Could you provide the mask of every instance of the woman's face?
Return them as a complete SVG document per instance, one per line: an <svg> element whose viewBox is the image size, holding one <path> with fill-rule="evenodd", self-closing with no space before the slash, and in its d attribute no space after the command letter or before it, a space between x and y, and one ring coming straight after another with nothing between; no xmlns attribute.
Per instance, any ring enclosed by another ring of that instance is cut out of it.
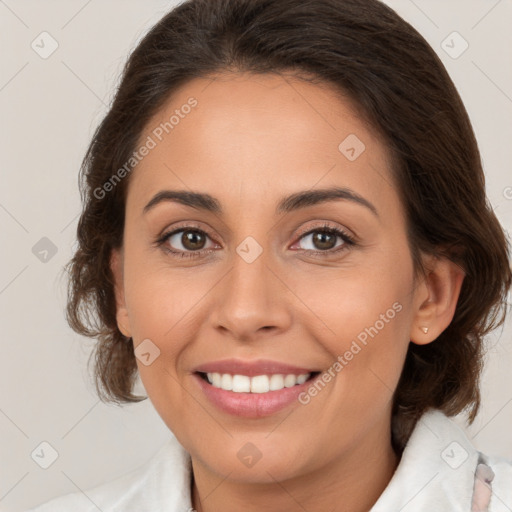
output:
<svg viewBox="0 0 512 512"><path fill-rule="evenodd" d="M344 100L327 87L269 75L223 75L213 80L197 79L183 86L150 122L139 140L148 150L129 178L123 250L112 259L118 285L118 324L123 333L133 338L141 380L155 408L199 466L241 482L268 482L306 474L343 458L376 457L388 448L391 405L410 339L421 342L416 311L427 295L423 286L415 286L404 213L391 173L386 147Z"/></svg>

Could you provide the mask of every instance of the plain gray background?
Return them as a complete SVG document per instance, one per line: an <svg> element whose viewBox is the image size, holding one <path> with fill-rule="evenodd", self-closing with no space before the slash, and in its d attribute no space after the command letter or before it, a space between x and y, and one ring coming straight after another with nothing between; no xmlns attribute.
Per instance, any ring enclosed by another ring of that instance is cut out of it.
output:
<svg viewBox="0 0 512 512"><path fill-rule="evenodd" d="M0 274L0 311L2 323L0 373L0 511L19 511L61 494L86 489L119 476L149 459L171 434L149 402L121 407L103 405L96 396L85 365L94 342L75 335L64 321L65 281L60 271L71 256L80 204L77 183L78 168L92 133L106 111L126 58L145 32L176 3L162 0L74 0L46 1L0 0L0 32L2 39L0 74L1 157L0 220L2 243ZM512 225L512 32L508 29L512 18L511 0L390 0L386 2L422 33L443 60L466 105L479 142L487 180L487 193L498 217L509 233ZM489 356L483 380L483 407L474 425L466 429L475 446L482 451L512 458L512 324L509 318L507 326L489 338ZM39 466L30 455L47 441L59 456L47 470ZM48 56L53 44L59 46ZM464 426L462 416L455 421Z"/></svg>

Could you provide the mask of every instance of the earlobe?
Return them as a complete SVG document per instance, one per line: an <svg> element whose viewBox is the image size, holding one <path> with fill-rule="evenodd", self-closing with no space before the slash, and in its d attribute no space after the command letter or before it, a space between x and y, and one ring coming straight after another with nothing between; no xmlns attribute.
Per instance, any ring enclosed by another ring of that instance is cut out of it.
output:
<svg viewBox="0 0 512 512"><path fill-rule="evenodd" d="M124 336L131 338L131 332L128 311L126 305L124 290L123 256L122 250L117 249L113 249L111 253L110 262L110 266L114 280L114 286L116 305L116 317L118 328Z"/></svg>
<svg viewBox="0 0 512 512"><path fill-rule="evenodd" d="M420 286L418 287L416 297L417 301L415 317L411 329L410 338L411 342L421 345L431 343L448 327L452 320L455 312L465 274L464 270L457 264L445 258L433 258L428 272Z"/></svg>

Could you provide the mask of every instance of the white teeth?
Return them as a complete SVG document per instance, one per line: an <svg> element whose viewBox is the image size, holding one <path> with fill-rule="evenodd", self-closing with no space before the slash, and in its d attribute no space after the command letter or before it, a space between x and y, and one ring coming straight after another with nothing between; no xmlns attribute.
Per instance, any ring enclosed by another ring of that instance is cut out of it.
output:
<svg viewBox="0 0 512 512"><path fill-rule="evenodd" d="M306 374L302 374L297 377L297 380L298 384L303 384L308 379L308 375Z"/></svg>
<svg viewBox="0 0 512 512"><path fill-rule="evenodd" d="M221 385L221 374L217 373L213 373L212 377L213 383L215 387L220 387Z"/></svg>
<svg viewBox="0 0 512 512"><path fill-rule="evenodd" d="M266 393L270 391L277 391L287 387L287 388L302 384L307 381L311 374L310 373L298 375L289 374L287 375L280 374L266 375L260 375L252 377L241 375L222 374L214 372L215 373L207 373L207 379L212 386L218 388L228 391L232 391L238 393L246 392L259 393Z"/></svg>
<svg viewBox="0 0 512 512"><path fill-rule="evenodd" d="M296 376L291 374L288 374L284 379L284 386L288 388L293 386L296 384L297 380Z"/></svg>
<svg viewBox="0 0 512 512"><path fill-rule="evenodd" d="M275 374L271 376L269 385L269 389L272 391L279 390L284 388L284 376L279 374Z"/></svg>
<svg viewBox="0 0 512 512"><path fill-rule="evenodd" d="M237 392L251 392L251 381L250 377L242 375L234 375L232 381L232 391ZM221 386L216 386L217 388ZM215 386L215 382L214 385Z"/></svg>
<svg viewBox="0 0 512 512"><path fill-rule="evenodd" d="M269 391L269 378L265 375L261 375L259 376L255 376L251 378L251 392L254 393L265 393Z"/></svg>
<svg viewBox="0 0 512 512"><path fill-rule="evenodd" d="M233 377L229 374L223 374L221 378L221 382L220 387L225 390L232 390L233 386Z"/></svg>

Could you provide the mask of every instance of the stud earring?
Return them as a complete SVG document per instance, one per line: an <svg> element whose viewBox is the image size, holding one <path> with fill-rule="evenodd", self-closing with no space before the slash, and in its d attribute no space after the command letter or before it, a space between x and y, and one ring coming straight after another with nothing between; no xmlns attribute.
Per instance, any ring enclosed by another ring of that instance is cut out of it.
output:
<svg viewBox="0 0 512 512"><path fill-rule="evenodd" d="M429 329L427 328L429 327L421 327L422 331L426 334L427 334Z"/></svg>

